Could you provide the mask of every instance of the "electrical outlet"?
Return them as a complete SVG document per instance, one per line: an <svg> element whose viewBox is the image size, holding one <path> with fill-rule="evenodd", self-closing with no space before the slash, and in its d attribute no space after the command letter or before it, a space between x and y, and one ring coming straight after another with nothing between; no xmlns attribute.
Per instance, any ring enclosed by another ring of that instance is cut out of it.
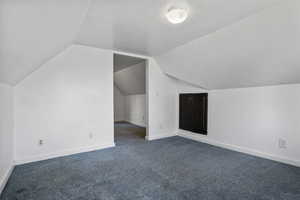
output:
<svg viewBox="0 0 300 200"><path fill-rule="evenodd" d="M280 138L278 141L278 147L281 149L286 149L287 147L287 145L286 140Z"/></svg>
<svg viewBox="0 0 300 200"><path fill-rule="evenodd" d="M89 138L92 139L93 137L93 133L91 131L89 134Z"/></svg>
<svg viewBox="0 0 300 200"><path fill-rule="evenodd" d="M45 143L44 142L41 138L38 143L40 147L41 146Z"/></svg>

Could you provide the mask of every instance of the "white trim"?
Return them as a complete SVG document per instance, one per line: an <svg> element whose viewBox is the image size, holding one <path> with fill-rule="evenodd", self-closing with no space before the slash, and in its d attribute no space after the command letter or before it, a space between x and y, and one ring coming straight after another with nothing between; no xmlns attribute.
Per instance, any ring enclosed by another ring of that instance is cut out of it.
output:
<svg viewBox="0 0 300 200"><path fill-rule="evenodd" d="M154 134L156 135L151 134L146 136L146 140L150 141L153 140L162 139L164 138L176 136L177 135L173 133L169 134L171 133L164 133L162 134Z"/></svg>
<svg viewBox="0 0 300 200"><path fill-rule="evenodd" d="M14 167L14 165L12 165L6 172L2 180L0 180L0 196L3 191L9 179L9 178L11 175L13 171Z"/></svg>
<svg viewBox="0 0 300 200"><path fill-rule="evenodd" d="M113 50L114 55L115 54L118 54L128 56L135 57L147 60L151 58L151 57L146 55L133 53L125 52L126 51Z"/></svg>
<svg viewBox="0 0 300 200"><path fill-rule="evenodd" d="M81 153L99 150L105 149L106 148L115 147L115 143L113 142L114 143L109 143L105 144L95 145L87 147L79 148L75 149L71 149L63 151L53 153L49 154L39 155L25 158L14 160L15 164L18 165L33 162L45 160L59 157L71 155Z"/></svg>
<svg viewBox="0 0 300 200"><path fill-rule="evenodd" d="M211 139L199 137L198 135L195 135L191 133L187 133L181 132L179 130L178 135L179 136L200 142L206 143L211 145L216 146L223 148L228 149L239 152L255 156L271 160L295 166L300 167L300 161L298 160L294 160L284 157L282 157L275 155L262 152L252 149L248 148L220 142Z"/></svg>

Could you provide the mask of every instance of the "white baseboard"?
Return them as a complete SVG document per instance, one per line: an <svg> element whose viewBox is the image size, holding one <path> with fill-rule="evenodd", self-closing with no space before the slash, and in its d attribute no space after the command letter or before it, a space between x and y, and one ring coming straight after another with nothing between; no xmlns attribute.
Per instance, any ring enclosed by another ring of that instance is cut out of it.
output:
<svg viewBox="0 0 300 200"><path fill-rule="evenodd" d="M164 138L176 136L177 135L173 133L169 134L171 133L166 133L162 134L154 134L156 135L151 134L146 136L146 140L152 141L151 140L163 139Z"/></svg>
<svg viewBox="0 0 300 200"><path fill-rule="evenodd" d="M179 133L177 135L182 137L205 143L216 146L224 148L243 153L259 157L275 161L291 165L298 167L300 167L300 161L298 160L294 160L287 158L262 152L244 147L228 144L216 141L211 139L200 137L199 136L192 133L177 132Z"/></svg>
<svg viewBox="0 0 300 200"><path fill-rule="evenodd" d="M3 191L9 179L9 178L11 175L13 171L14 167L14 165L13 165L8 169L7 170L4 176L0 181L0 196Z"/></svg>
<svg viewBox="0 0 300 200"><path fill-rule="evenodd" d="M115 145L115 143L113 141L112 143L96 145L85 147L75 149L71 149L63 151L47 154L34 156L20 159L18 159L14 161L15 165L25 164L27 163L45 160L59 157L71 155L81 153L93 151L100 150L107 148L114 147Z"/></svg>

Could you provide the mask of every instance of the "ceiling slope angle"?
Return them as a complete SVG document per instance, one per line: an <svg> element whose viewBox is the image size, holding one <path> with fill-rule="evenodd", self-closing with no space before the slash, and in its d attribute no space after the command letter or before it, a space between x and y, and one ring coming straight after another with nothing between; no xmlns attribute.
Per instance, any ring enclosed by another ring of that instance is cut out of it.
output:
<svg viewBox="0 0 300 200"><path fill-rule="evenodd" d="M172 1L168 0L160 1L138 0L116 0L112 1L102 0L92 0L89 11L75 43L126 52L152 56L162 54L178 46L200 37L206 35L231 24L270 6L281 0L277 0L205 0ZM188 10L188 16L185 22L180 24L173 24L169 23L165 15L168 9L174 6Z"/></svg>
<svg viewBox="0 0 300 200"><path fill-rule="evenodd" d="M114 54L113 58L114 66L114 72L116 72L124 69L131 66L138 64L142 62L145 62L145 59L129 56L126 55Z"/></svg>
<svg viewBox="0 0 300 200"><path fill-rule="evenodd" d="M80 29L81 22L85 17L88 6L88 1L84 0L45 0L41 1L37 0L1 0L0 5L0 81L14 85L55 55L59 53L73 42Z"/></svg>
<svg viewBox="0 0 300 200"><path fill-rule="evenodd" d="M232 25L178 47L162 55L154 57L164 72L179 79L184 80L208 89L217 89L236 88L260 86L286 84L300 83L300 41L299 37L300 33L300 2L296 0L288 0L242 20Z"/></svg>
<svg viewBox="0 0 300 200"><path fill-rule="evenodd" d="M121 92L125 95L130 95L145 94L146 92L146 73L145 68L146 66L145 61L139 63L123 69L118 71L114 73L114 83Z"/></svg>

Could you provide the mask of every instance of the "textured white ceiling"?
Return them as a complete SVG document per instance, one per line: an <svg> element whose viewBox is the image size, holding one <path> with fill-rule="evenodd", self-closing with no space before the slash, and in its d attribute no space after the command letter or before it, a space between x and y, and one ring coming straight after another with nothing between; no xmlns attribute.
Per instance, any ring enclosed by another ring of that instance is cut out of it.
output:
<svg viewBox="0 0 300 200"><path fill-rule="evenodd" d="M0 0L0 81L5 83L14 84L25 77L30 73L36 69L43 63L61 51L67 46L72 43L80 29L80 25L85 16L89 1L83 0L5 0Z"/></svg>
<svg viewBox="0 0 300 200"><path fill-rule="evenodd" d="M204 88L211 89L218 89L259 86L285 84L300 83L300 41L299 37L300 33L300 1L296 0L290 0L249 17L235 24L176 48L160 56L155 58L165 72L182 80L187 80Z"/></svg>

